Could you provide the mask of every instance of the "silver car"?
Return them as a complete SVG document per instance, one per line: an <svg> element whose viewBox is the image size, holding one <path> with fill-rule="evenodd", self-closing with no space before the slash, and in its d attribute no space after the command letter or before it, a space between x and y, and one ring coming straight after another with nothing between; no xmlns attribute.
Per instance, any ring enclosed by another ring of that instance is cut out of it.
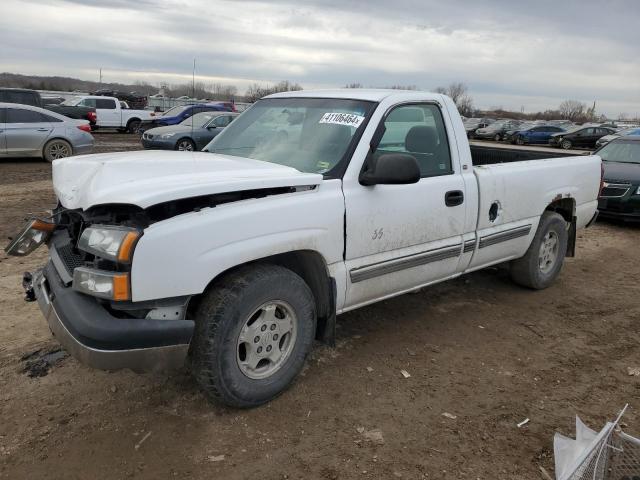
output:
<svg viewBox="0 0 640 480"><path fill-rule="evenodd" d="M56 159L78 154L92 153L94 140L90 132L89 121L72 119L48 110L32 106L9 103L0 103L0 157L39 157L51 162Z"/></svg>

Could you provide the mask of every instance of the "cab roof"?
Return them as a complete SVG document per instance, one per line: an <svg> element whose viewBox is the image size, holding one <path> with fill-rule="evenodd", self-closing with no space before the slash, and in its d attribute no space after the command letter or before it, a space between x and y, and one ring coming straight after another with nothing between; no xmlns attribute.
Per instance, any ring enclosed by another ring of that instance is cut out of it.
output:
<svg viewBox="0 0 640 480"><path fill-rule="evenodd" d="M369 89L347 88L342 89L308 90L281 92L267 96L263 98L339 98L379 102L390 96L397 95L407 98L423 99L428 98L438 99L441 95L424 91L388 89Z"/></svg>

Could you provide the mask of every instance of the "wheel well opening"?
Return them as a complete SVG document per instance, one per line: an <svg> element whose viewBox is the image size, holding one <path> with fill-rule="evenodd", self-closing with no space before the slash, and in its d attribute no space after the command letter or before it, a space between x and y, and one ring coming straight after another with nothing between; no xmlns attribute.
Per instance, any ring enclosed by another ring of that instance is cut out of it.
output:
<svg viewBox="0 0 640 480"><path fill-rule="evenodd" d="M329 275L327 266L323 258L318 252L307 250L288 252L258 259L251 262L234 267L221 273L210 282L205 291L209 290L211 286L218 282L230 273L243 266L260 263L279 265L292 271L302 278L309 287L313 295L316 307L317 320L316 339L324 342L333 345L335 340L335 322L336 314L335 297L336 293L334 280ZM189 303L187 315L193 316L203 295L192 296Z"/></svg>
<svg viewBox="0 0 640 480"><path fill-rule="evenodd" d="M567 223L568 227L568 239L566 257L575 257L576 230L575 199L567 197L567 198L556 199L546 207L545 211L550 211L555 212L561 215Z"/></svg>

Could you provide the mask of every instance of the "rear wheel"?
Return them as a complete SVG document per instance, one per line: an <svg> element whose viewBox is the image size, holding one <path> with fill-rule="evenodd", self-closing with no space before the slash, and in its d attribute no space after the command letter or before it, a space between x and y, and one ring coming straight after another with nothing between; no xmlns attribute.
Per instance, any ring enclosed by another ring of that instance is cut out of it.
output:
<svg viewBox="0 0 640 480"><path fill-rule="evenodd" d="M127 127L126 128L129 133L138 133L141 123L142 122L138 119L132 119L127 123Z"/></svg>
<svg viewBox="0 0 640 480"><path fill-rule="evenodd" d="M542 216L532 243L524 256L510 263L510 275L513 281L523 286L535 289L543 289L551 285L560 273L566 253L568 240L567 223L560 214L547 211Z"/></svg>
<svg viewBox="0 0 640 480"><path fill-rule="evenodd" d="M516 143L519 145L525 145L526 142L522 136L518 136L516 139Z"/></svg>
<svg viewBox="0 0 640 480"><path fill-rule="evenodd" d="M495 135L494 138L495 141L499 141L501 140L501 136L499 133Z"/></svg>
<svg viewBox="0 0 640 480"><path fill-rule="evenodd" d="M196 147L194 141L188 138L181 138L176 144L176 145L175 149L181 151L194 151Z"/></svg>
<svg viewBox="0 0 640 480"><path fill-rule="evenodd" d="M44 159L51 163L54 160L71 156L73 152L71 145L67 141L60 139L55 139L50 141L44 146L43 151L43 155Z"/></svg>
<svg viewBox="0 0 640 480"><path fill-rule="evenodd" d="M316 322L315 306L313 296L307 284L297 275L288 269L274 265L255 265L242 268L228 275L206 293L196 312L196 330L192 344L193 369L197 382L208 397L230 406L242 408L255 407L271 400L287 388L299 373L311 348L315 334Z"/></svg>

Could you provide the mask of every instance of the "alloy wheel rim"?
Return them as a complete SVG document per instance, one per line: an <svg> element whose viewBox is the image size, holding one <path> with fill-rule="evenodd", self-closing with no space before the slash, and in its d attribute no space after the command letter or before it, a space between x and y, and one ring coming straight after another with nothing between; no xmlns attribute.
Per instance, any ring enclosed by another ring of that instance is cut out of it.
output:
<svg viewBox="0 0 640 480"><path fill-rule="evenodd" d="M294 348L297 336L297 318L292 308L288 303L281 300L272 300L258 307L245 321L238 337L236 349L236 358L239 369L246 377L256 380L267 378L279 371L290 356Z"/></svg>
<svg viewBox="0 0 640 480"><path fill-rule="evenodd" d="M179 151L193 151L193 145L188 141L183 141L179 143L178 148Z"/></svg>
<svg viewBox="0 0 640 480"><path fill-rule="evenodd" d="M557 233L553 231L549 231L543 238L540 246L539 257L539 268L542 273L547 274L554 269L558 257L559 241Z"/></svg>
<svg viewBox="0 0 640 480"><path fill-rule="evenodd" d="M55 143L49 146L49 153L52 159L58 159L68 157L70 154L68 147L64 144L60 143Z"/></svg>

